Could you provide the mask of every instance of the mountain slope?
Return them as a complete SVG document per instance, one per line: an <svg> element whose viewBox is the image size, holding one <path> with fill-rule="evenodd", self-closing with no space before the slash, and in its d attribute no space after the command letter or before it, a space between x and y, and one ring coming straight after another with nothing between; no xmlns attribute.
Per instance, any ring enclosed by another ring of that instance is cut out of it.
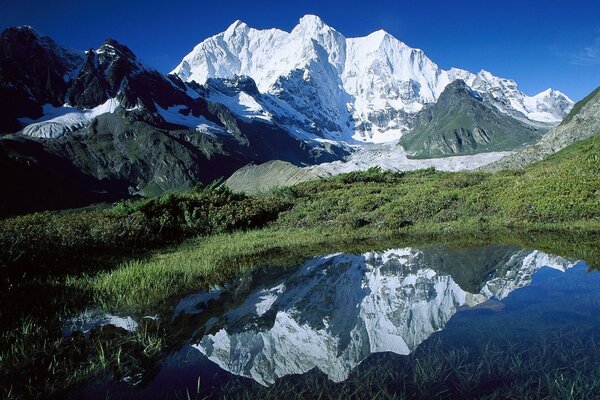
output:
<svg viewBox="0 0 600 400"><path fill-rule="evenodd" d="M182 190L226 176L248 163L261 163L276 158L300 165L339 159L348 152L344 146L294 136L267 120L246 119L222 104L209 101L191 89L175 76L165 76L143 65L129 48L109 38L99 48L88 50L84 59L61 48L49 39L36 33L28 27L4 32L0 48L19 49L4 53L2 68L3 86L32 101L6 117L1 130L23 129L15 134L0 136L0 162L4 167L0 174L10 182L21 182L19 187L10 191L4 204L0 205L0 214L7 215L43 209L82 206L96 201L113 200L131 195L155 195L171 190ZM5 66L24 61L20 54L36 54L43 57L22 75L10 75ZM53 86L54 78L68 68L69 75L59 86ZM47 197L42 194L50 182L55 182L56 196ZM39 77L45 74L51 79L47 85L42 85Z"/></svg>
<svg viewBox="0 0 600 400"><path fill-rule="evenodd" d="M378 31L361 38L347 38L313 14L301 18L297 26L289 33L277 29L257 30L238 20L225 31L198 44L172 72L186 82L195 82L203 86L210 78L231 78L242 75L251 76L262 94L271 96L278 105L268 112L289 119L288 126L309 134L316 134L333 140L380 142L394 140L411 128L411 116L426 104L435 102L446 86L457 79L462 79L501 111L536 125L558 123L567 113L573 102L561 93L550 89L532 97L521 92L514 81L498 78L486 71L475 74L459 69L442 70L421 51L410 47L384 31Z"/></svg>
<svg viewBox="0 0 600 400"><path fill-rule="evenodd" d="M456 80L445 88L436 103L427 106L415 115L414 129L402 136L400 143L408 153L417 158L427 158L461 154L470 154L480 152L511 150L525 143L535 142L541 136L542 131L501 112L495 107L487 103L462 80Z"/></svg>
<svg viewBox="0 0 600 400"><path fill-rule="evenodd" d="M290 186L310 180L317 179L321 177L318 172L310 169L298 167L290 163L278 160L274 160L263 164L257 165L248 165L234 172L224 183L227 187L237 193L242 193L254 195L272 190L276 188Z"/></svg>
<svg viewBox="0 0 600 400"><path fill-rule="evenodd" d="M536 143L526 147L513 154L483 168L489 171L496 171L504 169L512 169L525 167L535 162L543 159L576 142L583 140L600 132L600 86L575 105L571 111L559 125L548 132Z"/></svg>
<svg viewBox="0 0 600 400"><path fill-rule="evenodd" d="M41 117L43 113L42 106L48 104L55 106L63 106L65 95L74 76L78 71L83 63L83 54L74 52L60 46L49 38L41 35L28 26L13 28L7 28L0 36L0 110L0 134L14 132L23 127L23 123L17 118L22 117L33 119Z"/></svg>

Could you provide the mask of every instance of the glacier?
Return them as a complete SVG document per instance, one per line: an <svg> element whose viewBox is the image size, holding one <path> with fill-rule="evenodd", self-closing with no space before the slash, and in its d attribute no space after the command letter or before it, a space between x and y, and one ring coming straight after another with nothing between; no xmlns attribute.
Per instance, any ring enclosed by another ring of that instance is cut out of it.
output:
<svg viewBox="0 0 600 400"><path fill-rule="evenodd" d="M23 134L28 136L42 138L57 138L67 133L76 131L88 125L97 116L107 113L114 113L119 106L119 101L114 98L110 98L104 103L91 109L80 109L65 105L62 107L55 107L49 104L43 105L43 116L35 120L31 120L27 118L21 118L20 121L28 124L23 130Z"/></svg>

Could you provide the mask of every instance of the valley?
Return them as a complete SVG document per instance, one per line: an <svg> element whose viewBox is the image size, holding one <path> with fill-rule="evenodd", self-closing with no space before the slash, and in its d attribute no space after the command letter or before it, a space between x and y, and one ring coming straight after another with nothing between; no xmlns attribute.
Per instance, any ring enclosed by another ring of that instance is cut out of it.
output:
<svg viewBox="0 0 600 400"><path fill-rule="evenodd" d="M29 26L8 27L0 36L0 178L3 188L0 212L0 397L10 399L220 399L385 398L389 399L520 398L594 398L599 395L600 301L600 87L576 103L556 88L528 96L513 80L455 67L446 68L384 30L348 38L314 14L306 14L290 29L254 28L239 20L201 41L167 74L145 64L129 47L113 38L85 51L68 49Z"/></svg>

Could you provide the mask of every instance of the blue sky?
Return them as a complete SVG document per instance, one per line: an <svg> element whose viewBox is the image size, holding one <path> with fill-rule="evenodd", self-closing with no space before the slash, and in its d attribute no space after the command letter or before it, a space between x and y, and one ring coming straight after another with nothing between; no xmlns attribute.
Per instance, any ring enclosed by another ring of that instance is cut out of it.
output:
<svg viewBox="0 0 600 400"><path fill-rule="evenodd" d="M167 73L202 39L222 31L237 18L256 28L276 27L290 31L304 13L316 14L347 37L362 36L379 29L384 29L409 45L423 49L430 58L444 68L455 66L476 72L483 68L499 76L515 79L523 91L531 95L550 87L561 90L577 101L600 84L600 0L557 0L431 1L420 0L276 1L227 0L213 1L154 1L16 0L0 0L0 29L17 25L30 25L65 46L77 49L86 49L99 46L104 38L111 37L127 45L146 63Z"/></svg>

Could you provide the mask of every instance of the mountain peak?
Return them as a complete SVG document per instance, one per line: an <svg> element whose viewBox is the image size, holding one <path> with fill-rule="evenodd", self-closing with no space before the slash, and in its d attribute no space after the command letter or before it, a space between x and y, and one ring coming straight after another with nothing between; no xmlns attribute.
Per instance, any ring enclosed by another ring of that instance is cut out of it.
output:
<svg viewBox="0 0 600 400"><path fill-rule="evenodd" d="M462 155L493 151L505 151L538 140L543 132L500 111L490 103L486 102L477 92L472 90L462 79L458 79L447 85L438 98L437 102L427 106L416 115L413 129L401 137L400 143L406 151L417 157L429 158L452 155Z"/></svg>
<svg viewBox="0 0 600 400"><path fill-rule="evenodd" d="M28 25L20 25L22 26L8 27L1 33L4 34L8 32L26 32L31 33L37 35L39 35L36 30L32 27Z"/></svg>
<svg viewBox="0 0 600 400"><path fill-rule="evenodd" d="M226 29L225 34L231 34L237 31L242 30L246 30L250 27L247 24L242 21L238 19L238 20L235 21Z"/></svg>
<svg viewBox="0 0 600 400"><path fill-rule="evenodd" d="M116 40L111 38L107 38L104 42L96 51L97 54L102 54L102 53L106 54L119 56L124 57L131 60L137 60L137 58L133 52L126 46L120 43Z"/></svg>
<svg viewBox="0 0 600 400"><path fill-rule="evenodd" d="M367 37L372 38L376 40L381 40L381 41L391 36L389 33L382 29L380 29L369 34Z"/></svg>
<svg viewBox="0 0 600 400"><path fill-rule="evenodd" d="M549 88L533 96L535 98L543 98L547 97L558 98L563 98L567 100L572 102L572 100L566 95L558 90L554 90L553 88Z"/></svg>
<svg viewBox="0 0 600 400"><path fill-rule="evenodd" d="M37 41L45 41L49 42L53 40L41 34L32 27L28 25L21 25L23 26L11 27L7 28L2 32L1 36L6 39L13 38L19 41L26 41L30 42Z"/></svg>
<svg viewBox="0 0 600 400"><path fill-rule="evenodd" d="M397 39L390 34L386 30L381 29L371 33L364 38L369 45L374 48L377 48L387 41L393 40L399 43L404 46L407 46L403 42Z"/></svg>
<svg viewBox="0 0 600 400"><path fill-rule="evenodd" d="M440 95L438 101L444 102L446 99L456 97L470 97L482 101L481 97L474 91L470 88L464 80L460 79L456 79L456 80L448 84L444 89Z"/></svg>
<svg viewBox="0 0 600 400"><path fill-rule="evenodd" d="M325 27L329 27L319 16L308 14L302 17L301 17L296 28L295 29L299 28L303 28L304 30L311 31L317 31Z"/></svg>
<svg viewBox="0 0 600 400"><path fill-rule="evenodd" d="M21 31L30 32L37 35L38 33L32 26L28 25L23 25L12 28L19 31Z"/></svg>
<svg viewBox="0 0 600 400"><path fill-rule="evenodd" d="M484 69L481 69L477 75L478 75L481 77L488 79L494 78L495 76L490 72Z"/></svg>

